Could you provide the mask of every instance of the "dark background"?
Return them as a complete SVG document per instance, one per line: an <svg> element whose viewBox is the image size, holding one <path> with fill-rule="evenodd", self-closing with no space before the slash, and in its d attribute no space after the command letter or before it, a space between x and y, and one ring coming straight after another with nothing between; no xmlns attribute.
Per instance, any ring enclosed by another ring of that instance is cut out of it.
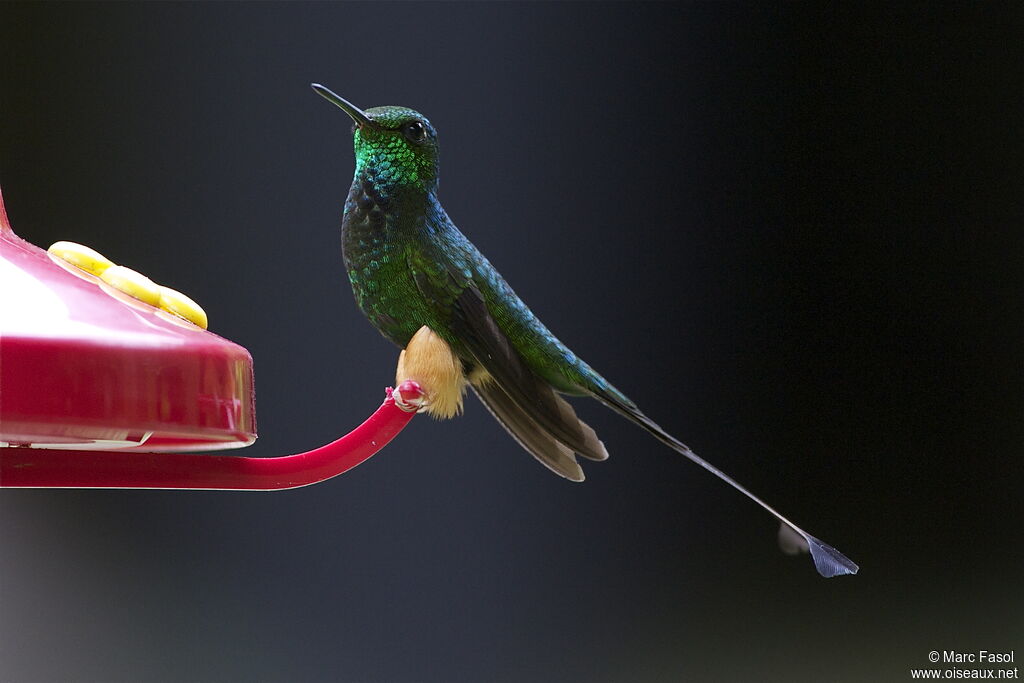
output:
<svg viewBox="0 0 1024 683"><path fill-rule="evenodd" d="M417 418L389 449L345 476L307 489L281 493L6 491L0 492L0 681L903 681L935 649L1024 651L1021 306L1024 83L1020 47L1024 16L1014 5L914 5L853 11L810 6L447 4L0 5L0 184L17 234L41 246L71 238L190 295L207 308L213 331L247 346L255 360L260 440L244 454L269 457L321 445L356 425L381 401L398 353L358 314L342 271L337 232L353 165L349 120L308 89L320 80L363 107L399 103L423 111L441 132L442 200L449 213L557 334L674 433L791 517L863 565L857 577L821 580L808 560L779 554L770 516L596 403L578 404L613 454L608 463L586 463L587 482L576 486L549 474L505 435L473 398L454 423Z"/></svg>

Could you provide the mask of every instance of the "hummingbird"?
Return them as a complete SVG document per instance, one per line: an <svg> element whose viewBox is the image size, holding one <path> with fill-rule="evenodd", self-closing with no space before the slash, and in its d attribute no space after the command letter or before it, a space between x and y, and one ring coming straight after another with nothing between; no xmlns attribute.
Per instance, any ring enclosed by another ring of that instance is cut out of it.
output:
<svg viewBox="0 0 1024 683"><path fill-rule="evenodd" d="M354 178L345 203L342 224L342 256L358 307L383 336L402 349L397 377L419 379L429 393L425 411L442 419L459 414L467 385L511 436L547 468L576 483L585 479L577 457L600 462L609 454L593 429L579 419L563 396L594 398L753 500L779 521L779 543L785 553L810 552L818 573L826 577L856 573L859 567L840 552L801 529L739 483L701 457L645 415L636 404L563 344L533 313L486 258L456 226L438 200L439 150L437 131L426 117L404 106L383 106L362 110L324 86L313 83L311 88L352 118L355 159Z"/></svg>

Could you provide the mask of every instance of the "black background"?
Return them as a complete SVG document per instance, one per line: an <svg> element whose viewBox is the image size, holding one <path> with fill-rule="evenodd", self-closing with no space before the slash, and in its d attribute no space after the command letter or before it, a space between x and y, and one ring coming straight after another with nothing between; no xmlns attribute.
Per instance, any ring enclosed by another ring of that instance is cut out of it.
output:
<svg viewBox="0 0 1024 683"><path fill-rule="evenodd" d="M0 5L0 181L14 230L37 245L75 239L190 295L207 308L213 331L247 346L255 360L260 440L244 454L269 457L321 445L353 427L381 401L398 353L359 316L342 272L337 229L353 166L349 120L308 88L320 80L363 107L398 103L423 111L441 132L442 203L552 330L675 434L803 525L863 565L859 576L821 580L808 560L779 554L770 516L595 403L578 404L613 454L608 463L586 464L587 482L576 486L551 475L505 435L474 399L454 423L417 418L392 446L350 474L311 488L282 493L5 491L0 494L0 681L902 681L935 650L1024 650L1021 523L1022 371L1022 12L1013 5L904 5L853 10L810 6L447 4L8 5Z"/></svg>

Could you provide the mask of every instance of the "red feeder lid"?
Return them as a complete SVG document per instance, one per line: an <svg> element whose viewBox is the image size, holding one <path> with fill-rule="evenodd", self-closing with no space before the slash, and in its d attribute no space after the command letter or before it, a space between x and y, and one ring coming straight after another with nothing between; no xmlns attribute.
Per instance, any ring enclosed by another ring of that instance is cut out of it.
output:
<svg viewBox="0 0 1024 683"><path fill-rule="evenodd" d="M130 449L140 451L185 451L235 448L251 444L256 438L252 358L245 348L113 289L94 276L65 263L13 233L0 196L0 445L79 449Z"/></svg>

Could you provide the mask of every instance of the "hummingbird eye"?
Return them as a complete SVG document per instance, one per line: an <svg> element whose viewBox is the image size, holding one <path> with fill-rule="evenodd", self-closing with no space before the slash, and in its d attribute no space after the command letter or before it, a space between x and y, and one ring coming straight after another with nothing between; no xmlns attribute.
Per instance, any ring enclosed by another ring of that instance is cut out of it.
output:
<svg viewBox="0 0 1024 683"><path fill-rule="evenodd" d="M403 126L402 131L405 137L412 142L419 143L425 139L426 133L426 129L423 123L419 121L412 121Z"/></svg>

